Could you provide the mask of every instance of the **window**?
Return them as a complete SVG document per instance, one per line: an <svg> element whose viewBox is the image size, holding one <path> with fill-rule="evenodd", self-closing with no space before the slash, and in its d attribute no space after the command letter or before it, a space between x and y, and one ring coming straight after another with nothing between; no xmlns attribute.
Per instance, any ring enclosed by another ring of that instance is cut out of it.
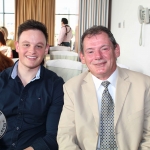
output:
<svg viewBox="0 0 150 150"><path fill-rule="evenodd" d="M75 35L75 29L78 23L78 4L79 0L56 0L56 9L55 18L55 45L57 45L57 38L61 28L61 18L67 18L68 20L68 22L73 31L73 35ZM0 26L5 26L8 30L8 34L9 32L8 38L14 39L15 21L15 0L0 0ZM72 42L74 42L74 38L73 36Z"/></svg>
<svg viewBox="0 0 150 150"><path fill-rule="evenodd" d="M14 38L15 22L15 10L14 6L15 8L14 4L15 4L14 0L0 0L0 26L5 26L8 30L8 40L9 38L12 39Z"/></svg>
<svg viewBox="0 0 150 150"><path fill-rule="evenodd" d="M72 41L72 45L73 45L75 38L74 40L75 34L75 29L78 24L78 1L80 0L56 0L56 6L55 21L55 45L57 45L57 40L61 27L61 18L66 18L68 19L68 23L71 28L72 28L74 37L73 37Z"/></svg>

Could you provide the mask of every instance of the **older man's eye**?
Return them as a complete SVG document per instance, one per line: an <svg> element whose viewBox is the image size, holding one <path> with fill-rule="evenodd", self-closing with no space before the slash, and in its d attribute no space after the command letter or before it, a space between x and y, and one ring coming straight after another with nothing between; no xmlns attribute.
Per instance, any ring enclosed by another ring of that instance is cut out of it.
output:
<svg viewBox="0 0 150 150"><path fill-rule="evenodd" d="M92 54L94 52L92 51L87 51L88 54Z"/></svg>
<svg viewBox="0 0 150 150"><path fill-rule="evenodd" d="M106 50L109 50L111 48L109 46L105 46L100 49L104 51Z"/></svg>

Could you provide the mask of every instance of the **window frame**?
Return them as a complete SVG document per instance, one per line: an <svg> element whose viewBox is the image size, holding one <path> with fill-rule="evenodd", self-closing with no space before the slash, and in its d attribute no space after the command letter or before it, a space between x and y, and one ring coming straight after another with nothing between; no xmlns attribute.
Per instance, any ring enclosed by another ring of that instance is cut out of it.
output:
<svg viewBox="0 0 150 150"><path fill-rule="evenodd" d="M15 15L15 12L13 13L12 12L5 12L5 2L4 2L5 0L1 0L3 4L3 6L2 6L3 9L4 10L0 11L0 13L2 15L2 19L3 21L2 21L2 26L7 26L5 25L5 16L6 14L14 14ZM14 1L14 3L16 2ZM14 11L15 11L15 10Z"/></svg>

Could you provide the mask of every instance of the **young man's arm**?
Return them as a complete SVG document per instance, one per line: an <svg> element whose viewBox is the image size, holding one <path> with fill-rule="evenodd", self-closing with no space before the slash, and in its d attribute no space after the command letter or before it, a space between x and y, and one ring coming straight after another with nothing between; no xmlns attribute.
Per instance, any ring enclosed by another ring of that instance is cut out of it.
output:
<svg viewBox="0 0 150 150"><path fill-rule="evenodd" d="M46 129L46 133L44 137L39 138L35 140L31 146L31 147L26 148L25 150L58 150L58 145L56 139L58 127L58 124L59 120L63 105L63 88L64 80L63 82L62 78L58 78L56 82L55 80L54 86L50 85L52 87L48 87L53 89L52 98L52 102L49 108L48 114L47 116Z"/></svg>

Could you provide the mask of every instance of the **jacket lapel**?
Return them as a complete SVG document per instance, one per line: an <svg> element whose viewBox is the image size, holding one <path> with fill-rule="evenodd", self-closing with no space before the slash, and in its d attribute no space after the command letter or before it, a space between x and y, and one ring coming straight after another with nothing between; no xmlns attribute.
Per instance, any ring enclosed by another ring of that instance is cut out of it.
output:
<svg viewBox="0 0 150 150"><path fill-rule="evenodd" d="M117 93L116 91L115 108L114 124L115 128L118 120L122 109L125 101L126 99L127 94L131 83L128 80L129 77L128 76L123 70L118 67L118 77L116 89ZM84 98L88 104L91 111L93 115L95 122L96 131L98 132L99 126L99 113L98 102L96 93L95 86L92 79L92 78L90 71L84 79L84 81L82 85L83 95L84 93Z"/></svg>
<svg viewBox="0 0 150 150"><path fill-rule="evenodd" d="M120 68L118 66L118 77L116 89L116 93L115 108L114 123L115 128L117 123L117 122L119 118L120 114L126 99L127 94L129 90L130 84L131 84L129 80L128 82L128 78L129 78L125 71L124 71Z"/></svg>
<svg viewBox="0 0 150 150"><path fill-rule="evenodd" d="M98 132L99 124L99 113L98 104L97 97L95 89L95 86L92 79L92 78L90 71L84 79L85 82L82 84L82 88L84 96L84 98L89 105L89 109L90 108L94 118L95 122L96 132Z"/></svg>

